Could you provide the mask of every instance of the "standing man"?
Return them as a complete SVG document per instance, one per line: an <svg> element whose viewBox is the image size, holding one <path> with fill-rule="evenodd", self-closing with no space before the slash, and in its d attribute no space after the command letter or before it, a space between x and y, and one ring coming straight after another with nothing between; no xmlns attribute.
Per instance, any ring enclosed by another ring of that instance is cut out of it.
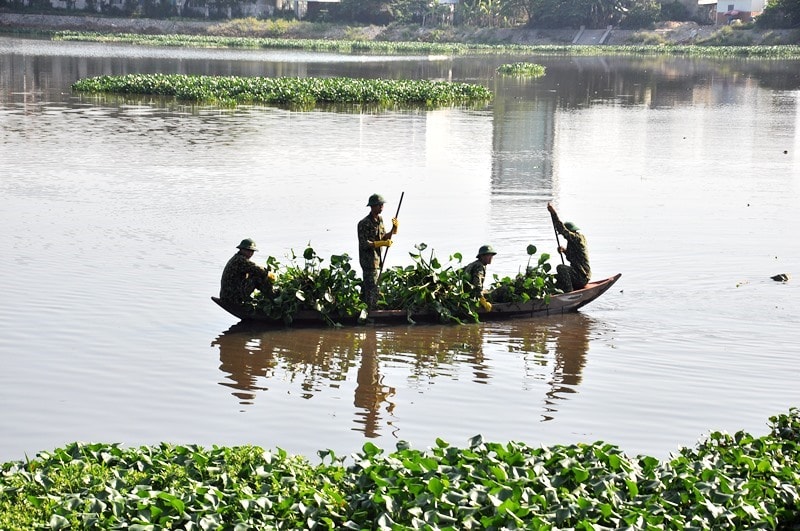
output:
<svg viewBox="0 0 800 531"><path fill-rule="evenodd" d="M463 270L467 277L467 279L472 286L474 295L478 300L482 307L487 311L491 311L492 306L486 299L484 295L483 289L486 273L486 266L492 262L493 256L497 254L494 250L492 246L487 244L480 247L475 261L465 266Z"/></svg>
<svg viewBox="0 0 800 531"><path fill-rule="evenodd" d="M378 294L378 279L381 263L381 248L392 246L391 237L397 233L399 223L396 218L392 218L392 230L387 233L384 229L383 220L381 215L385 201L381 195L375 193L369 197L367 205L370 209L370 213L360 221L357 226L359 250L359 260L363 274L362 298L370 310L377 308Z"/></svg>
<svg viewBox="0 0 800 531"><path fill-rule="evenodd" d="M247 306L250 302L253 291L258 289L264 292L271 292L275 275L266 268L258 265L250 260L257 249L255 242L248 238L243 240L237 247L239 251L229 259L223 271L221 279L220 297L221 301L241 306Z"/></svg>
<svg viewBox="0 0 800 531"><path fill-rule="evenodd" d="M553 205L548 203L547 208L550 213L556 232L564 237L567 241L566 248L559 246L558 251L566 257L570 265L557 265L556 287L566 293L585 287L591 277L591 271L589 261L587 245L585 236L579 232L579 228L575 224L570 222L562 223Z"/></svg>

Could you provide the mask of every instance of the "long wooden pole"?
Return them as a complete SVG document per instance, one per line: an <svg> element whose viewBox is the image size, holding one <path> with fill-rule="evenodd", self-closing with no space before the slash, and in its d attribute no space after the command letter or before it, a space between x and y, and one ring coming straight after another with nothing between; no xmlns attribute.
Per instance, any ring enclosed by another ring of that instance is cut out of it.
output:
<svg viewBox="0 0 800 531"><path fill-rule="evenodd" d="M563 265L565 265L564 259L563 255L560 250L560 242L558 236L558 232L556 228L555 219L551 218L553 225L555 235L557 244L557 249L561 258L562 264Z"/></svg>
<svg viewBox="0 0 800 531"><path fill-rule="evenodd" d="M384 253L381 256L379 273L378 278L379 280L381 275L384 267L385 259L388 254L389 247L387 247ZM404 192L401 192L401 196L398 205L396 213L394 218L398 218L403 199L404 195Z"/></svg>

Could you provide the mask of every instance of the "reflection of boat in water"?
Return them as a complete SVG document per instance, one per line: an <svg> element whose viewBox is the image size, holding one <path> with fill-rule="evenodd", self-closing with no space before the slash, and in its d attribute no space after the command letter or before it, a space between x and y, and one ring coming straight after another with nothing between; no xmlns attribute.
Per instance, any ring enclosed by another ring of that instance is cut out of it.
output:
<svg viewBox="0 0 800 531"><path fill-rule="evenodd" d="M254 322L240 322L220 335L212 344L220 349L220 370L226 374L220 384L230 388L243 405L254 404L256 398L287 387L291 395L317 401L311 412L325 410L326 399L341 405L342 394L353 397L353 414L348 416L347 429L363 432L366 437L375 437L397 428L396 408L401 404L408 405L409 395L432 393L426 399L450 409L453 398L436 396L439 381L453 381L468 394L470 385L489 385L478 392L489 397L495 392L490 386L504 389L509 386L522 395L520 405L498 404L490 400L483 403L484 414L497 414L486 408L520 408L529 411L527 394L534 393L542 402L539 421L552 419L561 402L576 394L593 331L598 323L580 312L555 319L542 319L446 327L425 325L328 329L307 328L283 330L265 328ZM536 420L519 418L521 423Z"/></svg>
<svg viewBox="0 0 800 531"><path fill-rule="evenodd" d="M360 346L364 336L351 330L327 330L323 335L317 330L274 330L267 333L261 328L252 328L251 323L243 322L235 325L215 339L211 344L220 348L220 369L228 374L228 381L221 383L234 389L234 395L240 398L243 403L250 403L256 397L256 391L267 391L266 383L278 373L290 375L293 381L300 382L301 396L307 397L314 394L322 381L337 382L344 380L351 369L356 366Z"/></svg>
<svg viewBox="0 0 800 531"><path fill-rule="evenodd" d="M605 279L591 282L581 289L567 293L552 295L547 303L543 300L536 299L523 303L493 303L491 311L479 310L478 315L482 322L500 320L540 317L574 312L598 298L604 293L620 278L621 273ZM375 310L368 313L368 323L385 324L415 322L438 322L441 318L437 312L409 314L406 310ZM228 312L244 321L252 321L284 327L284 321L225 303L217 297L212 297L213 301ZM320 313L313 311L301 311L291 317L293 325L318 326L324 325L328 322ZM357 317L336 319L339 323L353 325L360 324Z"/></svg>

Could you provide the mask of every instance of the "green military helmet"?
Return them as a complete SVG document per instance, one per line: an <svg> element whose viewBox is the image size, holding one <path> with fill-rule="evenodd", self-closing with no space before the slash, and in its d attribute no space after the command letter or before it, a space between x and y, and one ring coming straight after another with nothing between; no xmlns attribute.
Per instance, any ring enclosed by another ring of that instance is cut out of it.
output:
<svg viewBox="0 0 800 531"><path fill-rule="evenodd" d="M385 203L384 197L379 194L373 194L369 197L368 201L367 206L373 206L383 204Z"/></svg>
<svg viewBox="0 0 800 531"><path fill-rule="evenodd" d="M236 247L239 249L244 250L249 250L256 251L258 250L255 243L252 239L248 238L242 240L240 244Z"/></svg>
<svg viewBox="0 0 800 531"><path fill-rule="evenodd" d="M498 254L496 252L491 245L486 244L481 246L476 257L477 258L478 258L483 255L494 255Z"/></svg>
<svg viewBox="0 0 800 531"><path fill-rule="evenodd" d="M580 230L578 226L571 222L568 221L564 223L565 228L570 231L572 232L576 232Z"/></svg>

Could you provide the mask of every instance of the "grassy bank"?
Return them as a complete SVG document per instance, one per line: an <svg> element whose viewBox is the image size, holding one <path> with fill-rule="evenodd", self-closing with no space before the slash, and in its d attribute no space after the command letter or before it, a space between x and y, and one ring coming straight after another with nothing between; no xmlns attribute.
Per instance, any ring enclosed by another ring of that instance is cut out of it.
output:
<svg viewBox="0 0 800 531"><path fill-rule="evenodd" d="M114 444L74 444L38 455L35 459L4 463L0 477L0 529L265 529L610 529L796 529L800 524L800 412L794 407L788 413L769 418L769 435L711 433L706 439L664 461L648 456L628 457L615 446L601 442L566 446L534 447L521 443L490 443L475 437L466 448L457 448L437 439L435 447L418 451L401 442L390 454L369 442L348 460L323 451L319 465L281 450L267 451L255 446L206 448L165 444L127 449Z"/></svg>
<svg viewBox="0 0 800 531"><path fill-rule="evenodd" d="M800 57L800 45L748 46L649 45L605 45L591 46L559 45L491 44L442 42L351 40L271 38L267 37L237 37L202 35L155 35L79 32L56 32L53 38L57 40L101 42L115 42L140 45L229 48L272 49L298 49L347 53L406 54L500 54L619 55L669 55L695 57L743 57L788 59Z"/></svg>

